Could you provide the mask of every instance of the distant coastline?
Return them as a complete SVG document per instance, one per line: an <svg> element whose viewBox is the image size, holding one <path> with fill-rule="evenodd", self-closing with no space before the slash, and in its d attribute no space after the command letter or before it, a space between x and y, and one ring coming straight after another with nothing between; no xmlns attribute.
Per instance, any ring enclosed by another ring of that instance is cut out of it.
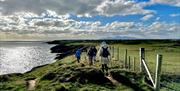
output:
<svg viewBox="0 0 180 91"><path fill-rule="evenodd" d="M122 39L124 38L120 39L114 39L108 38L110 39L61 39L47 40L0 40L0 42L46 42L59 41L92 41L90 40L95 41L101 40L99 41L105 40L109 41L108 40L114 41L112 40L125 40L123 41L128 40L134 40L138 41L142 40L140 41L144 40L148 40L152 41L157 40L168 40L166 41L173 40L180 40L180 39L142 39L138 38L140 39L136 38L128 38Z"/></svg>

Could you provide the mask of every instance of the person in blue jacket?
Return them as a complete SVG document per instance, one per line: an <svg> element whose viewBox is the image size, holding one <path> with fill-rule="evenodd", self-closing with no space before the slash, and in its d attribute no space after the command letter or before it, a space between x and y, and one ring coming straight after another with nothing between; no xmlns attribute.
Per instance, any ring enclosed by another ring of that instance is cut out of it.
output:
<svg viewBox="0 0 180 91"><path fill-rule="evenodd" d="M77 62L80 63L81 54L81 50L79 49L77 49L75 53L75 57L77 58Z"/></svg>

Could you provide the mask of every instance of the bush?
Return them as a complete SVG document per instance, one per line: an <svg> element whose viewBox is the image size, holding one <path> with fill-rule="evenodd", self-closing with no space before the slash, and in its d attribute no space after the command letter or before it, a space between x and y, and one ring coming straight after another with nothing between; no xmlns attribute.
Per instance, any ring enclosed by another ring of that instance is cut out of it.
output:
<svg viewBox="0 0 180 91"><path fill-rule="evenodd" d="M52 80L56 77L56 73L50 72L46 73L41 79L42 80Z"/></svg>

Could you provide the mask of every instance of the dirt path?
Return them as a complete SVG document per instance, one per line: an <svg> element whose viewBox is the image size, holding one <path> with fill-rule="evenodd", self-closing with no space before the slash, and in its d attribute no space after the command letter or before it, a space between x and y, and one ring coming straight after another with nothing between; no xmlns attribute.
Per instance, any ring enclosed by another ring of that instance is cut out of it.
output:
<svg viewBox="0 0 180 91"><path fill-rule="evenodd" d="M36 79L34 80L29 80L26 82L27 86L27 90L34 90L35 88L36 83Z"/></svg>
<svg viewBox="0 0 180 91"><path fill-rule="evenodd" d="M104 76L107 78L115 85L120 84L117 80L113 79L112 76Z"/></svg>

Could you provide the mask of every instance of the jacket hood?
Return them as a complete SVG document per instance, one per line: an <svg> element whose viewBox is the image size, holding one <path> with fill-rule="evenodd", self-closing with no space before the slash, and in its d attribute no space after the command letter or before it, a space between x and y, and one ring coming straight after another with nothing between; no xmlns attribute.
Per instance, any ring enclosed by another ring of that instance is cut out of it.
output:
<svg viewBox="0 0 180 91"><path fill-rule="evenodd" d="M107 42L102 42L101 45L101 47L105 48L109 46L105 43Z"/></svg>

